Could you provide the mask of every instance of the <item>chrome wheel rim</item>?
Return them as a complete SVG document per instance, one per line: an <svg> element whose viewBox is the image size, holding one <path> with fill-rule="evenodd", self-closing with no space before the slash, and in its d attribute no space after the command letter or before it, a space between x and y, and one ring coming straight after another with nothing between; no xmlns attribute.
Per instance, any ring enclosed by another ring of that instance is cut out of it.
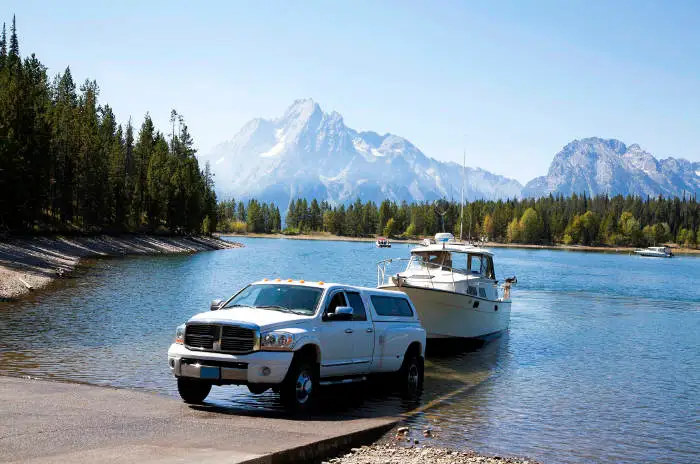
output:
<svg viewBox="0 0 700 464"><path fill-rule="evenodd" d="M408 371L407 381L409 388L413 389L417 389L419 381L419 375L418 368L415 364L411 364Z"/></svg>
<svg viewBox="0 0 700 464"><path fill-rule="evenodd" d="M312 390L313 386L313 382L310 374L306 370L299 373L296 383L296 399L299 404L303 404L307 402L310 397Z"/></svg>

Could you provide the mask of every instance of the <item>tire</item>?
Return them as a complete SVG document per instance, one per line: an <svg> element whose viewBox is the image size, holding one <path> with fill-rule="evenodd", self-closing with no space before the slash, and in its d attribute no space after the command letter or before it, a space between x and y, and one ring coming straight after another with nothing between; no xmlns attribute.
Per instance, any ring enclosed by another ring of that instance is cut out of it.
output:
<svg viewBox="0 0 700 464"><path fill-rule="evenodd" d="M211 383L205 382L195 379L185 378L181 377L177 379L178 391L185 403L192 404L201 404L211 391L212 385Z"/></svg>
<svg viewBox="0 0 700 464"><path fill-rule="evenodd" d="M424 374L424 359L414 352L412 351L406 353L402 366L398 374L398 385L401 393L409 397L413 397L419 395L423 388Z"/></svg>
<svg viewBox="0 0 700 464"><path fill-rule="evenodd" d="M308 412L312 409L316 399L318 386L317 375L317 368L315 364L304 358L295 358L292 362L288 372L283 382L280 387L280 398L283 405L287 411L294 413L301 413Z"/></svg>

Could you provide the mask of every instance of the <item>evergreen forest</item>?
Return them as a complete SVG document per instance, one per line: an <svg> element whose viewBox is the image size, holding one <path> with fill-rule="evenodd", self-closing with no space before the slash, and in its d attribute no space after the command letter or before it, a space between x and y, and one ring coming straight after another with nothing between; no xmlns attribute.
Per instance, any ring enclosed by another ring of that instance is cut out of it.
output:
<svg viewBox="0 0 700 464"><path fill-rule="evenodd" d="M195 156L194 143L182 116L173 110L168 134L158 131L148 113L136 131L131 119L122 124L118 122L111 107L99 101L99 87L95 81L87 79L77 85L69 67L50 79L47 69L34 54L22 58L15 17L9 29L3 24L0 40L0 234L16 233L67 232L85 233L158 232L183 234L212 232L216 227L216 199L212 176L207 165L202 171Z"/></svg>

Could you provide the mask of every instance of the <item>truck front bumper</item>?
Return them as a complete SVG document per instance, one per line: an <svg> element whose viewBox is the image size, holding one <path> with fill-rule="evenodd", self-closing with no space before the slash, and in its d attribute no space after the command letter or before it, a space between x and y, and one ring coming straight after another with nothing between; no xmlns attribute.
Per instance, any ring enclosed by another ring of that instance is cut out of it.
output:
<svg viewBox="0 0 700 464"><path fill-rule="evenodd" d="M281 383L285 377L293 358L293 352L281 352L259 351L243 355L237 355L211 352L193 351L180 344L172 344L168 351L168 363L171 370L176 377L186 377L210 380L215 384L236 384L240 385L255 384L267 384L272 385Z"/></svg>

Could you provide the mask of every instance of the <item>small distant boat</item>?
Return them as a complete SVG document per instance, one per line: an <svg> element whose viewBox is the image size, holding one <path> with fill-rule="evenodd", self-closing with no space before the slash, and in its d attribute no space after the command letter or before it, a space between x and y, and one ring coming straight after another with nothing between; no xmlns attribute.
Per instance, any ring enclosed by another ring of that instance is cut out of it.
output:
<svg viewBox="0 0 700 464"><path fill-rule="evenodd" d="M649 257L670 258L674 256L670 248L666 247L659 247L655 246L653 247L647 247L649 248L635 250L634 253L640 256Z"/></svg>
<svg viewBox="0 0 700 464"><path fill-rule="evenodd" d="M378 237L376 241L376 247L381 248L390 248L391 244L387 238L383 237Z"/></svg>

